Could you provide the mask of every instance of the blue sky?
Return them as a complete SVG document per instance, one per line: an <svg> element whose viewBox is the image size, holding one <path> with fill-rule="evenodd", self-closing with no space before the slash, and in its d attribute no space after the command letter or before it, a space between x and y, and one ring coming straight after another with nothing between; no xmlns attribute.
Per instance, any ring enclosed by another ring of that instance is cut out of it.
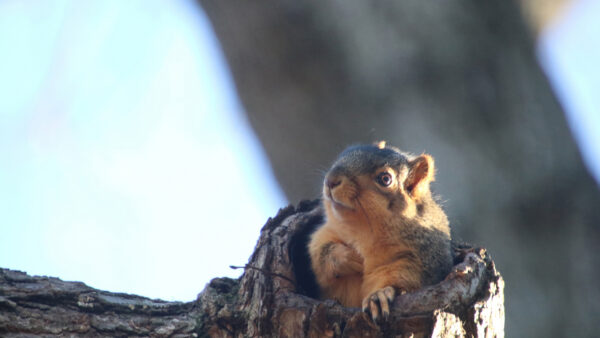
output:
<svg viewBox="0 0 600 338"><path fill-rule="evenodd" d="M40 1L6 0L0 2L0 111L0 211L1 215L0 267L80 281L97 288L171 300L193 300L211 278L221 276L237 277L240 272L228 269L230 264L243 265L250 255L263 223L287 202L272 176L264 154L246 121L217 42L207 20L191 0L73 1ZM594 62L600 59L598 42L600 6L592 0L581 0L541 38L539 54L569 114L569 118L591 166L600 170L598 147L598 98L594 88L600 88L600 71Z"/></svg>
<svg viewBox="0 0 600 338"><path fill-rule="evenodd" d="M263 222L287 202L270 175L270 169L259 145L244 117L222 57L205 18L190 1L19 1L0 2L0 91L5 93L0 101L0 212L3 216L0 243L0 266L70 280L81 280L94 287L167 299L192 300L210 278L220 276L238 276L241 272L228 269L230 264L243 265L251 253Z"/></svg>
<svg viewBox="0 0 600 338"><path fill-rule="evenodd" d="M569 124L578 143L586 164L599 183L600 180L600 67L597 63L600 59L600 1L594 0L577 0L572 2L562 17L548 28L541 37L538 46L538 53L540 62L545 70L565 111Z"/></svg>

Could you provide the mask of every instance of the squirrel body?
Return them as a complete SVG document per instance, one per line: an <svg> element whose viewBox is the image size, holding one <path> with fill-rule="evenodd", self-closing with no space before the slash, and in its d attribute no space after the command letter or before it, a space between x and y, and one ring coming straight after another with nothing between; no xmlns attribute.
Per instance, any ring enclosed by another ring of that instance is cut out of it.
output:
<svg viewBox="0 0 600 338"><path fill-rule="evenodd" d="M397 148L387 147L383 142L378 145L367 145L350 147L341 154L326 175L323 187L323 203L326 221L311 237L308 247L312 267L323 298L336 299L344 306L355 307L362 306L363 310L370 311L373 318L389 315L389 304L396 294L411 291L439 282L449 273L452 266L452 257L450 243L450 230L447 217L432 195L428 184L434 179L434 160L430 155L413 156L400 152Z"/></svg>

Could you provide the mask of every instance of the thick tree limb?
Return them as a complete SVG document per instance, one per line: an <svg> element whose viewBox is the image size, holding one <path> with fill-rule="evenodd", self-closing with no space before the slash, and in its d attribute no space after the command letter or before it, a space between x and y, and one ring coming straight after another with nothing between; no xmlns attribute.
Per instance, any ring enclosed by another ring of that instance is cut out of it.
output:
<svg viewBox="0 0 600 338"><path fill-rule="evenodd" d="M196 326L194 315L194 303L165 302L132 295L101 291L91 288L80 282L65 282L56 278L42 277L32 277L17 271L2 269L0 273L0 336L15 337L31 335L47 336L62 335L111 336L117 337L150 335L158 337L171 337L192 335Z"/></svg>
<svg viewBox="0 0 600 338"><path fill-rule="evenodd" d="M95 290L79 282L65 282L55 278L29 276L22 272L0 269L0 335L4 337L51 336L127 337L136 336L165 337L303 336L319 337L324 336L360 337L371 336L444 336L450 334L461 337L503 336L504 324L503 281L484 249L460 248L457 257L458 263L447 279L439 284L397 297L389 321L385 323L375 323L357 308L345 308L333 301L320 301L308 296L312 291L305 274L304 256L298 255L302 240L322 219L322 211L316 202L303 202L296 208L290 206L282 210L263 227L258 243L243 275L237 280L226 278L214 278L195 301L187 303L153 300L139 296Z"/></svg>

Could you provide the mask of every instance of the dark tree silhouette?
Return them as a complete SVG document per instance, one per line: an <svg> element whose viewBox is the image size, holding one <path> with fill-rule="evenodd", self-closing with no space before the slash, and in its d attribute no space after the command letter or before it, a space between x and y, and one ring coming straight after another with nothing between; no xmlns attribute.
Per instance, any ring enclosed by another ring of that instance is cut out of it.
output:
<svg viewBox="0 0 600 338"><path fill-rule="evenodd" d="M600 290L595 283L599 278L600 255L596 247L600 239L600 194L596 183L585 169L560 108L536 60L533 40L522 19L518 5L512 1L348 1L302 2L294 1L260 2L200 0L221 42L249 120L265 148L277 178L291 202L319 195L321 180L319 169L324 169L347 144L384 139L406 151L431 153L435 158L438 170L436 188L443 198L456 236L489 247L507 280L507 331L510 336L589 336L598 330L596 317L600 310Z"/></svg>

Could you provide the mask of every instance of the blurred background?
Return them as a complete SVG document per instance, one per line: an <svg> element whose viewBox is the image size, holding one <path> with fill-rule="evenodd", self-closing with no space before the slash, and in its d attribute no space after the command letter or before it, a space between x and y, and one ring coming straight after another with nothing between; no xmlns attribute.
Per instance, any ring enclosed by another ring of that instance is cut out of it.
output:
<svg viewBox="0 0 600 338"><path fill-rule="evenodd" d="M251 3L243 1L188 0L166 1L4 1L0 3L0 267L82 281L93 287L171 300L191 301L212 277L240 275L227 266L244 264L251 253L263 223L285 204L318 197L323 172L346 145L384 139L406 151L433 154L438 171L434 188L442 197L456 238L487 247L506 281L506 336L529 337L593 336L598 330L599 304L600 178L600 66L600 2L592 0L535 0L484 2L358 1Z"/></svg>

